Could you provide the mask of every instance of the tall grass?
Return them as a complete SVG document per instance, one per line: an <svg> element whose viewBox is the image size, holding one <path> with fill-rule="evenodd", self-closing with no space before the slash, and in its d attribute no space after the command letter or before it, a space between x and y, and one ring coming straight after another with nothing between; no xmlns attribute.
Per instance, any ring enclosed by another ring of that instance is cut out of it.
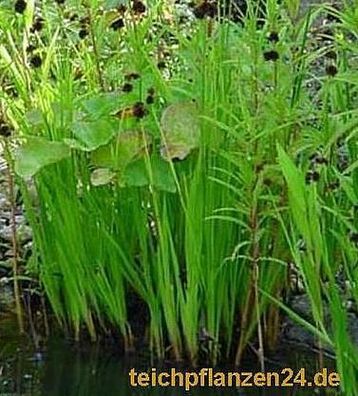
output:
<svg viewBox="0 0 358 396"><path fill-rule="evenodd" d="M353 240L357 233L357 171L357 77L353 65L357 53L350 36L356 39L356 12L348 4L342 13L319 6L304 16L298 13L299 3L286 8L271 0L266 6L266 23L258 29L262 11L251 1L242 25L205 18L197 21L190 32L183 30L176 19L167 20L163 1L147 5L146 15L137 15L133 7L125 13L125 28L115 31L110 28L115 12L98 13L100 1L90 1L84 8L76 0L61 8L45 1L42 7L46 25L41 33L30 34L33 18L31 7L22 15L14 16L10 8L1 9L1 66L7 86L11 85L18 95L2 92L1 100L7 107L5 117L15 128L20 147L15 157L28 218L34 231L34 253L28 271L38 277L59 323L79 340L84 325L92 340L116 327L121 332L127 349L134 343L130 322L135 313L127 310L128 290L134 290L149 310L148 342L158 357L188 358L195 364L203 353L213 362L234 356L238 365L251 340L257 340L257 354L263 369L267 350L273 350L278 337L281 309L286 310L316 335L323 348L325 343L334 347L346 394L353 395L357 386L354 379L357 368L356 352L347 329L348 315L335 277L340 270L349 283L351 296L357 302L357 251ZM290 291L290 266L297 267L311 304L312 324L301 319L281 302ZM308 51L315 22L326 10L338 20L332 24L334 35L326 47ZM30 37L35 37L42 63L36 68L28 66L33 58L26 49ZM87 17L81 24L64 19L69 8ZM140 74L139 80L130 80L134 91L127 93L122 90L131 72ZM152 87L155 92L153 105L132 105L146 99ZM36 188L35 200L23 179L32 178ZM175 47L163 49L168 36L175 40ZM336 53L336 61L323 58L328 51ZM82 39L78 37L78 28L89 34ZM331 325L324 314L327 303ZM314 66L324 59L325 67ZM169 70L162 70L164 58ZM342 155L349 164L342 167Z"/></svg>

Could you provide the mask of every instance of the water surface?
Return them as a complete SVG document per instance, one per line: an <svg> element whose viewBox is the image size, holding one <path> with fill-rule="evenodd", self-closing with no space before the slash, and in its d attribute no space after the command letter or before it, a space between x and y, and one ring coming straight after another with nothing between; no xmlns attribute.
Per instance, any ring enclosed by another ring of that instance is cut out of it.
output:
<svg viewBox="0 0 358 396"><path fill-rule="evenodd" d="M0 396L14 395L39 396L128 396L139 395L168 396L191 395L196 396L203 395L210 396L223 395L228 396L265 395L269 396L280 395L337 395L337 391L331 390L327 391L304 388L256 389L210 388L196 388L187 393L183 389L163 388L150 388L130 387L128 373L132 367L139 371L145 371L152 367L147 354L143 353L125 357L120 354L116 347L110 348L97 345L75 346L57 337L52 337L42 349L35 350L31 339L27 337L20 338L17 334L17 325L13 317L5 316L0 322ZM307 353L299 347L284 346L276 357L277 364L271 363L267 369L273 371L285 366L295 368L304 367L314 372L315 356ZM260 371L253 360L242 363L241 371ZM171 365L167 365L163 370L170 370Z"/></svg>

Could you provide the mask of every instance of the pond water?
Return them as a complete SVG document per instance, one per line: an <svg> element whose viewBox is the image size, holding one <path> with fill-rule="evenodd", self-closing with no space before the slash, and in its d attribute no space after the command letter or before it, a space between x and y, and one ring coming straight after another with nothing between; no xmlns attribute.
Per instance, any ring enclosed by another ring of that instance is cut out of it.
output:
<svg viewBox="0 0 358 396"><path fill-rule="evenodd" d="M136 356L124 357L114 348L105 348L98 345L76 346L56 337L51 338L41 350L36 351L30 339L26 338L20 338L17 334L16 321L13 317L5 316L0 321L0 396L90 396L168 395L204 395L208 396L221 395L229 396L264 395L338 395L336 390L321 390L310 388L282 388L278 389L240 388L193 388L190 392L186 392L182 389L168 388L147 388L131 387L129 383L129 372L132 367L141 372L147 370L152 366L147 354L142 353ZM307 354L299 347L284 346L275 358L280 364L269 364L268 370L273 371L285 366L294 368L306 367L309 372L314 370L315 355ZM250 360L244 363L238 371L260 371ZM333 367L331 362L327 362L327 366ZM163 370L170 370L169 364Z"/></svg>

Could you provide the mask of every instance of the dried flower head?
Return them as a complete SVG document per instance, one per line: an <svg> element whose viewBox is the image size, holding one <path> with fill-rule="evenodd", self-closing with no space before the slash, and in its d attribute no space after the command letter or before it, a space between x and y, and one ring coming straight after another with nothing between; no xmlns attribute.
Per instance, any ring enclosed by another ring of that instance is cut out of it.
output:
<svg viewBox="0 0 358 396"><path fill-rule="evenodd" d="M326 72L328 76L333 77L338 73L338 70L336 66L332 64L333 65L328 65L326 68Z"/></svg>
<svg viewBox="0 0 358 396"><path fill-rule="evenodd" d="M112 22L110 26L114 31L115 29L115 31L120 29L124 27L125 26L124 21L122 18L119 18L117 19L113 22Z"/></svg>
<svg viewBox="0 0 358 396"><path fill-rule="evenodd" d="M340 186L340 182L338 178L337 180L333 181L327 185L327 190L333 192L331 191L336 191Z"/></svg>
<svg viewBox="0 0 358 396"><path fill-rule="evenodd" d="M87 26L90 22L90 20L89 16L85 16L81 18L79 22L80 22L81 27L83 27Z"/></svg>
<svg viewBox="0 0 358 396"><path fill-rule="evenodd" d="M204 19L206 17L210 18L214 18L216 16L217 12L217 6L215 2L211 2L207 0L204 0L201 4L197 5L194 9L193 12L196 18L200 19Z"/></svg>
<svg viewBox="0 0 358 396"><path fill-rule="evenodd" d="M133 89L133 85L130 83L125 83L122 87L122 91L128 93L132 91Z"/></svg>
<svg viewBox="0 0 358 396"><path fill-rule="evenodd" d="M82 39L86 38L88 36L88 32L87 29L83 28L79 31L79 38Z"/></svg>
<svg viewBox="0 0 358 396"><path fill-rule="evenodd" d="M15 3L14 8L16 13L23 14L27 7L27 5L26 1L22 0L17 0Z"/></svg>
<svg viewBox="0 0 358 396"><path fill-rule="evenodd" d="M196 6L193 11L194 15L197 19L204 19L206 15L204 7L202 5L200 6Z"/></svg>
<svg viewBox="0 0 358 396"><path fill-rule="evenodd" d="M41 67L42 63L42 59L41 59L40 55L36 54L32 56L30 60L30 63L33 68L37 68Z"/></svg>
<svg viewBox="0 0 358 396"><path fill-rule="evenodd" d="M120 4L117 8L118 13L123 15L126 12L127 8L125 4Z"/></svg>
<svg viewBox="0 0 358 396"><path fill-rule="evenodd" d="M69 20L71 22L72 22L76 21L79 17L77 13L74 13L70 15Z"/></svg>
<svg viewBox="0 0 358 396"><path fill-rule="evenodd" d="M136 102L133 106L132 108L133 116L137 118L138 119L144 118L147 114L148 112L146 108L145 107L143 102Z"/></svg>
<svg viewBox="0 0 358 396"><path fill-rule="evenodd" d="M279 59L279 55L277 51L275 50L264 51L264 57L265 61L272 61L274 62L278 60Z"/></svg>
<svg viewBox="0 0 358 396"><path fill-rule="evenodd" d="M163 61L159 61L157 64L158 69L163 69L167 66L166 65L165 61L161 60Z"/></svg>
<svg viewBox="0 0 358 396"><path fill-rule="evenodd" d="M37 18L36 18L31 28L31 31L34 32L39 32L43 29L44 23L44 22L43 18L39 17Z"/></svg>
<svg viewBox="0 0 358 396"><path fill-rule="evenodd" d="M36 50L36 47L32 44L31 44L27 46L26 51L29 53L31 53Z"/></svg>
<svg viewBox="0 0 358 396"><path fill-rule="evenodd" d="M148 95L146 98L146 103L149 105L154 103L154 96L152 95Z"/></svg>
<svg viewBox="0 0 358 396"><path fill-rule="evenodd" d="M328 13L326 17L327 21L332 22L341 22L341 17L339 13L338 14L338 10L336 10L336 13L332 12Z"/></svg>
<svg viewBox="0 0 358 396"><path fill-rule="evenodd" d="M129 73L125 75L125 79L129 81L132 80L136 80L140 78L140 74L135 72L130 72L132 73Z"/></svg>
<svg viewBox="0 0 358 396"><path fill-rule="evenodd" d="M275 43L277 43L279 40L279 36L278 32L274 31L271 31L268 36L268 38L267 36L268 41Z"/></svg>
<svg viewBox="0 0 358 396"><path fill-rule="evenodd" d="M214 3L208 3L207 7L206 8L206 16L210 18L214 18L216 16L217 12L217 5Z"/></svg>
<svg viewBox="0 0 358 396"><path fill-rule="evenodd" d="M336 60L337 58L337 52L333 50L331 50L326 53L325 54L326 58L333 60Z"/></svg>
<svg viewBox="0 0 358 396"><path fill-rule="evenodd" d="M146 9L146 7L144 3L142 1L138 0L133 0L132 3L132 8L133 12L137 14L141 14L145 13Z"/></svg>
<svg viewBox="0 0 358 396"><path fill-rule="evenodd" d="M11 135L11 129L9 125L3 121L0 121L0 136L7 138L8 137Z"/></svg>
<svg viewBox="0 0 358 396"><path fill-rule="evenodd" d="M272 187L273 183L272 179L268 178L264 178L263 181L264 186L268 187L268 188Z"/></svg>
<svg viewBox="0 0 358 396"><path fill-rule="evenodd" d="M305 180L306 184L310 184L314 182L318 182L320 177L319 173L317 171L311 170L306 173L306 175Z"/></svg>
<svg viewBox="0 0 358 396"><path fill-rule="evenodd" d="M358 232L351 232L349 237L351 242L352 242L357 245L358 245Z"/></svg>
<svg viewBox="0 0 358 396"><path fill-rule="evenodd" d="M315 152L317 153L312 154L309 158L312 164L325 165L329 164L328 163L328 160L323 156L319 153Z"/></svg>

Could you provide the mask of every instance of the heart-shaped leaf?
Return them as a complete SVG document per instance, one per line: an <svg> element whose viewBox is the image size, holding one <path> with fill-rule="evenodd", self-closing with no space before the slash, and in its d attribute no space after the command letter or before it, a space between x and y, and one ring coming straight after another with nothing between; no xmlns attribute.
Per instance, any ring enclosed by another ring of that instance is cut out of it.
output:
<svg viewBox="0 0 358 396"><path fill-rule="evenodd" d="M70 148L64 143L55 141L51 141L41 137L33 137L27 137L25 142L18 148L15 154L15 170L18 175L26 179L31 177L37 173L42 168L50 164L55 163L65 158L70 156Z"/></svg>
<svg viewBox="0 0 358 396"><path fill-rule="evenodd" d="M138 160L128 164L123 174L121 181L124 186L135 187L141 187L149 185L149 180L145 162L144 160Z"/></svg>
<svg viewBox="0 0 358 396"><path fill-rule="evenodd" d="M174 178L169 164L158 156L153 156L149 163L143 159L138 160L129 164L124 171L122 179L123 185L135 187L142 187L150 184L151 180L153 186L160 190L173 193L176 192L176 187Z"/></svg>
<svg viewBox="0 0 358 396"><path fill-rule="evenodd" d="M79 141L75 139L72 139L66 138L62 140L64 141L64 143L68 145L71 149L82 151L91 151L88 147Z"/></svg>
<svg viewBox="0 0 358 396"><path fill-rule="evenodd" d="M169 106L164 111L161 118L161 125L163 134L161 154L164 159L168 161L175 159L184 159L190 152L194 148L198 147L200 136L200 125L197 106L191 102L180 102Z"/></svg>
<svg viewBox="0 0 358 396"><path fill-rule="evenodd" d="M86 100L81 103L82 108L88 115L92 119L96 119L110 114L117 109L120 105L120 96L118 92L111 92L113 93L99 95Z"/></svg>
<svg viewBox="0 0 358 396"><path fill-rule="evenodd" d="M123 171L126 166L131 162L134 161L144 155L148 147L151 143L151 137L139 131L134 131L130 130L130 131L123 132L109 144L98 149L92 153L92 163L97 166L102 167L106 167L120 171Z"/></svg>
<svg viewBox="0 0 358 396"><path fill-rule="evenodd" d="M107 168L100 168L95 170L94 170L91 175L91 182L93 186L100 186L105 185L109 183L113 180L116 175L116 174L109 169Z"/></svg>
<svg viewBox="0 0 358 396"><path fill-rule="evenodd" d="M96 149L101 146L106 145L118 131L118 121L107 118L104 118L93 121L78 121L73 124L73 133L76 138L85 146L87 150L91 151Z"/></svg>
<svg viewBox="0 0 358 396"><path fill-rule="evenodd" d="M162 159L158 156L153 156L151 163L152 164L153 182L154 186L161 190L173 193L176 192L176 186L175 181L170 164Z"/></svg>
<svg viewBox="0 0 358 396"><path fill-rule="evenodd" d="M43 124L44 122L43 116L41 110L35 108L26 112L25 116L27 120L31 126L39 126Z"/></svg>
<svg viewBox="0 0 358 396"><path fill-rule="evenodd" d="M104 9L106 10L111 9L115 9L119 7L121 5L127 5L128 1L126 0L105 0L104 5Z"/></svg>

